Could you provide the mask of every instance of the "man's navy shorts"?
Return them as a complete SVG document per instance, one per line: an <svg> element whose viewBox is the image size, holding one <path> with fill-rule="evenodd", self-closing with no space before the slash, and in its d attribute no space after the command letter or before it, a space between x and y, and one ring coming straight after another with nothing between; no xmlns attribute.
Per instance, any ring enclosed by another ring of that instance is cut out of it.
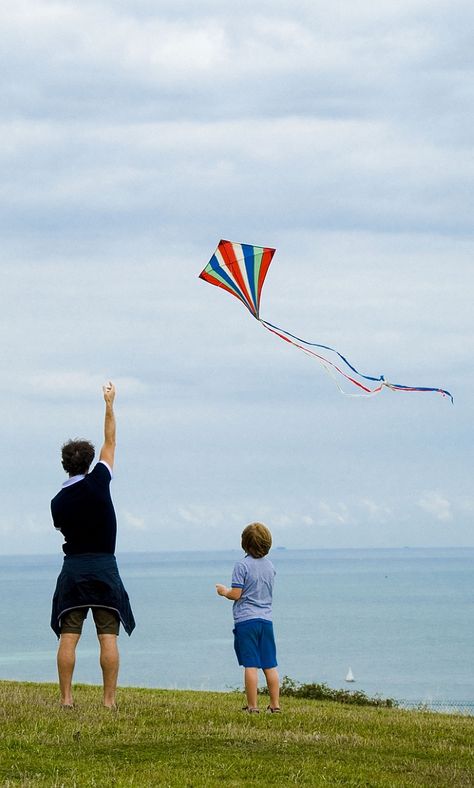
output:
<svg viewBox="0 0 474 788"><path fill-rule="evenodd" d="M272 622L260 619L251 619L242 622L236 623L234 630L234 647L237 657L239 665L246 667L251 667L265 669L277 667L276 650Z"/></svg>

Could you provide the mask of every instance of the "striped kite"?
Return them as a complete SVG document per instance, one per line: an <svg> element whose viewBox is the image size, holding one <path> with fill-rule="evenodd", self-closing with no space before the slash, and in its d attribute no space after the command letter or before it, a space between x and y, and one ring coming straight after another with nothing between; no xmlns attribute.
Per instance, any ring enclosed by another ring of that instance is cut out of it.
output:
<svg viewBox="0 0 474 788"><path fill-rule="evenodd" d="M423 387L389 383L383 375L373 376L362 374L340 353L335 349L326 345L306 341L285 330L262 319L259 314L261 291L276 249L232 242L225 240L221 240L209 262L199 276L207 282L222 288L239 299L264 328L319 361L327 372L332 376L341 393L351 396L370 396L379 393L384 387L394 391L437 392L453 401L452 395L446 390L436 387ZM359 390L355 393L344 391L339 382L341 375ZM326 357L328 352L334 354L331 359Z"/></svg>

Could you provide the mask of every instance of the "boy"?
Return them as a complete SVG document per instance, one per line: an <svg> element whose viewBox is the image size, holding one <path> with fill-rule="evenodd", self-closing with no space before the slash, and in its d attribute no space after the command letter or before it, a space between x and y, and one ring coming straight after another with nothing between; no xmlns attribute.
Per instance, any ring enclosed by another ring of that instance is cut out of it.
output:
<svg viewBox="0 0 474 788"><path fill-rule="evenodd" d="M272 540L271 533L265 525L257 522L247 526L242 533L241 544L246 556L235 564L230 589L221 584L216 584L217 593L233 601L234 635L234 646L239 664L243 666L247 704L243 710L249 713L258 713L257 701L258 669L262 669L265 675L270 697L270 703L266 710L272 713L280 712L279 701L279 681L272 621L272 595L275 571L271 562L266 556L271 548Z"/></svg>

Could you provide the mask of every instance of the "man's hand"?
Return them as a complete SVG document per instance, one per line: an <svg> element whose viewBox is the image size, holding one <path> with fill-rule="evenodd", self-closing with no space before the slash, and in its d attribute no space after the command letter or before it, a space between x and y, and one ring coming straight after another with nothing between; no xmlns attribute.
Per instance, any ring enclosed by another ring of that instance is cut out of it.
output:
<svg viewBox="0 0 474 788"><path fill-rule="evenodd" d="M104 442L100 454L100 460L106 462L111 469L113 468L116 442L116 425L113 405L116 391L113 383L110 381L103 386L103 394L105 402L104 437Z"/></svg>
<svg viewBox="0 0 474 788"><path fill-rule="evenodd" d="M114 384L110 381L103 386L103 393L104 399L107 404L112 406L114 402L116 391Z"/></svg>

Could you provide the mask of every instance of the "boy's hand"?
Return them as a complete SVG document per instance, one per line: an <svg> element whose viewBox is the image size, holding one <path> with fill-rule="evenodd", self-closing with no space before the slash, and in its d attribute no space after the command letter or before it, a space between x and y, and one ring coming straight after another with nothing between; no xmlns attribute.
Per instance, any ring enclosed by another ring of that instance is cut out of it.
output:
<svg viewBox="0 0 474 788"><path fill-rule="evenodd" d="M236 587L229 588L224 585L220 584L216 584L216 590L218 594L234 602L240 599L242 595L244 589Z"/></svg>
<svg viewBox="0 0 474 788"><path fill-rule="evenodd" d="M227 587L225 585L221 584L216 584L216 590L218 595L222 596L226 596L228 591Z"/></svg>

